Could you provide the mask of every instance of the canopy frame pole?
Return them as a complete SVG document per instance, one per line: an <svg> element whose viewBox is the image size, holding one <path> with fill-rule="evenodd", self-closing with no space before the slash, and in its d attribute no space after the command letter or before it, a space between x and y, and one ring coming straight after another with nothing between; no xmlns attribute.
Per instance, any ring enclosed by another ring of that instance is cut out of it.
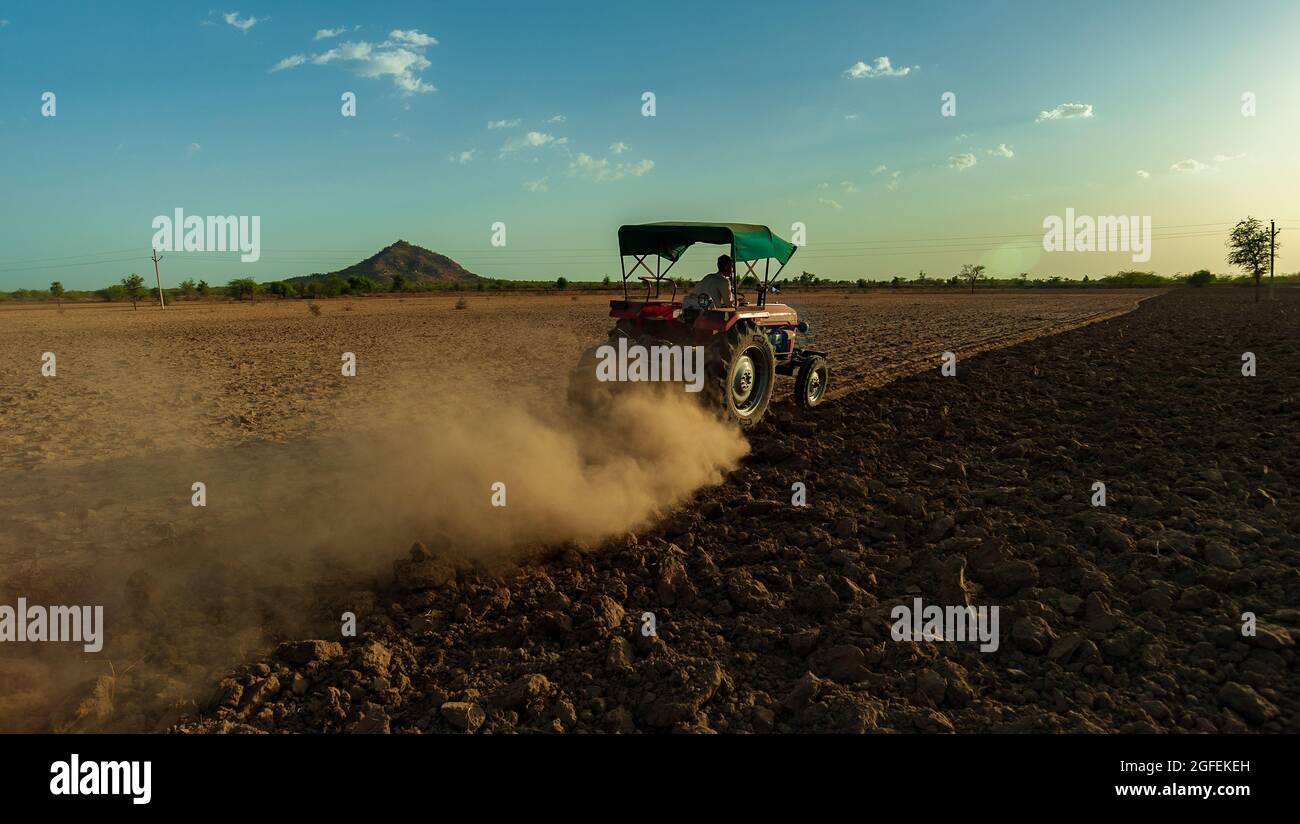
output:
<svg viewBox="0 0 1300 824"><path fill-rule="evenodd" d="M772 283L775 283L779 278L782 272L799 247L793 247L790 257L783 263L781 265L777 272L772 277Z"/></svg>
<svg viewBox="0 0 1300 824"><path fill-rule="evenodd" d="M625 303L629 298L627 288L627 282L629 275L626 269L625 260L625 256L620 253L620 267L622 278L623 293Z"/></svg>
<svg viewBox="0 0 1300 824"><path fill-rule="evenodd" d="M636 262L631 270L624 275L624 282L625 300L626 298L626 280L639 268L645 268L649 276L654 277L654 273L644 261L649 256L649 252L643 255L632 254ZM650 287L648 282L646 285L646 295L645 299L648 303L650 299Z"/></svg>
<svg viewBox="0 0 1300 824"><path fill-rule="evenodd" d="M754 276L757 283L757 275L754 270L756 261L745 261L746 269L746 276ZM738 279L737 293L739 289L739 281L744 279L742 278Z"/></svg>
<svg viewBox="0 0 1300 824"><path fill-rule="evenodd" d="M737 279L736 275L737 271L736 265L737 261L734 233L733 232L730 247L733 272L730 285L731 295L731 303L732 307L738 308L738 298Z"/></svg>
<svg viewBox="0 0 1300 824"><path fill-rule="evenodd" d="M644 263L645 258L649 257L649 253L642 255L631 255L636 259L636 263L627 274L627 278L634 274L637 268L645 268L648 275L654 276L654 272L652 272L648 265Z"/></svg>

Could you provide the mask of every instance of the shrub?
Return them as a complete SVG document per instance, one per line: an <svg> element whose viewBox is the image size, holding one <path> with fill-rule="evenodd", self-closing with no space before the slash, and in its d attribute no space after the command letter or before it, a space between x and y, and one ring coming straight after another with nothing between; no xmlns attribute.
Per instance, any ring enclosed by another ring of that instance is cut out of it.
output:
<svg viewBox="0 0 1300 824"><path fill-rule="evenodd" d="M233 279L227 284L226 291L227 296L237 300L242 300L246 298L251 298L259 292L260 288L255 281L250 278Z"/></svg>

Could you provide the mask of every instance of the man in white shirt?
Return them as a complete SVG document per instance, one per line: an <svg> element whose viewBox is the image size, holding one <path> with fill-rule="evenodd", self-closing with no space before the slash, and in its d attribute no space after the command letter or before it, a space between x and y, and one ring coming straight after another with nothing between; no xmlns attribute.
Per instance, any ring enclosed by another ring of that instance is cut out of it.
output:
<svg viewBox="0 0 1300 824"><path fill-rule="evenodd" d="M710 308L721 308L733 306L731 286L731 279L734 275L734 266L731 258L724 254L717 259L718 271L705 276L683 300L683 308L688 309L700 309L697 296L703 295L711 299Z"/></svg>

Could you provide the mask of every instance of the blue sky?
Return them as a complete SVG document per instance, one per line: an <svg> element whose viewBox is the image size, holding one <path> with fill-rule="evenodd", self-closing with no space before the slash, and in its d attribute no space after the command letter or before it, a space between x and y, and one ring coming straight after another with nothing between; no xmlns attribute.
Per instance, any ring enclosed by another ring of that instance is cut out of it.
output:
<svg viewBox="0 0 1300 824"><path fill-rule="evenodd" d="M220 253L173 255L163 264L165 280L285 277L349 265L400 237L454 257L488 276L587 279L619 270L613 236L620 223L669 219L759 221L787 236L796 220L807 226L807 244L791 266L831 277L952 274L964 263L984 263L993 274L1106 274L1121 268L1222 271L1224 225L1250 214L1300 228L1298 4L1292 3L896 3L447 3L240 2L229 5L0 2L0 288L104 285L133 270L145 273L154 215L260 215L262 258L251 265ZM1124 253L1044 253L1042 220L1068 208L1088 215L1150 215L1156 230L1151 261L1137 265ZM340 116L341 94L357 94L357 117ZM490 246L491 224L507 225L507 247ZM40 116L45 91L57 95L56 117ZM956 93L956 117L941 116L943 93ZM656 95L656 117L641 116L644 91ZM709 262L702 253L681 264L688 275ZM1256 116L1241 115L1245 92L1255 95Z"/></svg>

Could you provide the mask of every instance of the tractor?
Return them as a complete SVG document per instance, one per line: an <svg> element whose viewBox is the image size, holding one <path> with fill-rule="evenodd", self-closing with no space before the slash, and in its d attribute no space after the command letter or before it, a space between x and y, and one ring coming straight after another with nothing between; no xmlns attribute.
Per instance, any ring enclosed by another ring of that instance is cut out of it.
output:
<svg viewBox="0 0 1300 824"><path fill-rule="evenodd" d="M746 430L757 425L767 411L777 374L795 378L794 398L805 410L819 405L826 396L830 374L825 352L798 345L808 328L791 306L768 301L768 295L777 293L776 281L797 248L762 225L667 222L621 226L618 232L623 298L610 301L610 316L616 322L609 334L610 345L625 337L628 344L704 347L704 400L726 418ZM667 276L688 248L697 243L729 247L735 270L729 279L730 305L715 305L706 295L692 295L690 301L679 300L677 283ZM595 354L587 353L574 376L576 381L591 381ZM757 290L751 302L741 291L741 281L752 277ZM628 281L635 276L645 292L632 296ZM650 268L650 257L655 258L655 269ZM780 265L772 272L773 259Z"/></svg>

